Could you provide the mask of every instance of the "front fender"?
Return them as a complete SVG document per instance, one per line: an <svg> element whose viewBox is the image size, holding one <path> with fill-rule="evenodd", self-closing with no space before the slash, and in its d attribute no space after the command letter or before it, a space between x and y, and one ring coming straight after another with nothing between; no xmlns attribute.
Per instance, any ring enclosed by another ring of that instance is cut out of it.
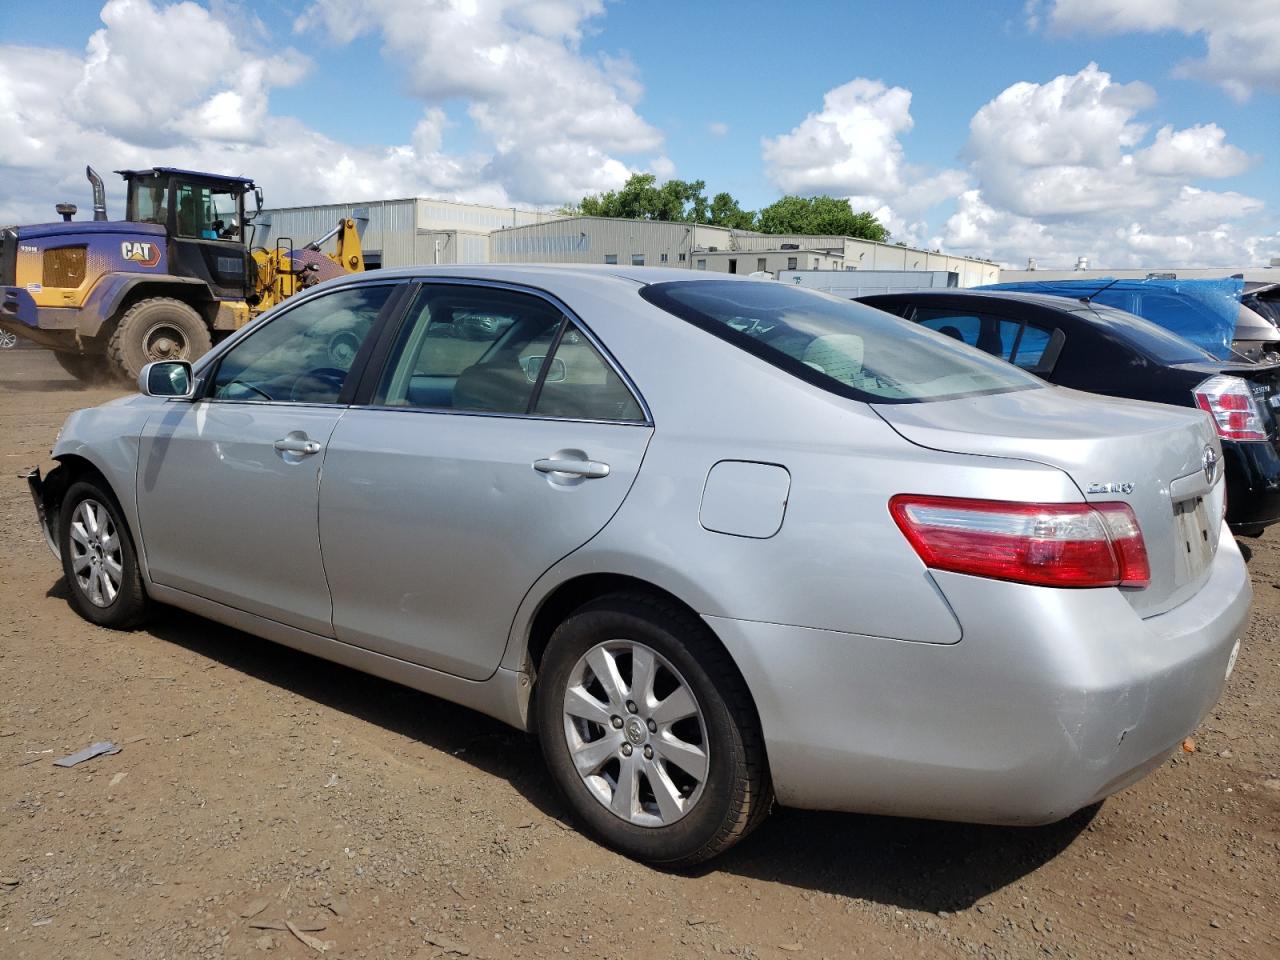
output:
<svg viewBox="0 0 1280 960"><path fill-rule="evenodd" d="M214 295L206 282L201 279L168 275L111 272L102 275L91 289L81 309L78 330L82 337L96 336L108 319L114 316L129 296L141 286L147 288L146 292L156 296L171 296L189 302L212 300Z"/></svg>
<svg viewBox="0 0 1280 960"><path fill-rule="evenodd" d="M73 413L64 424L50 456L66 470L67 480L55 507L50 491L50 481L58 471L52 471L44 481L47 515L56 518L65 488L85 470L101 475L118 502L134 544L144 580L150 582L145 545L142 538L138 512L136 484L140 435L150 417L166 404L162 399L133 395ZM56 533L56 521L51 524Z"/></svg>

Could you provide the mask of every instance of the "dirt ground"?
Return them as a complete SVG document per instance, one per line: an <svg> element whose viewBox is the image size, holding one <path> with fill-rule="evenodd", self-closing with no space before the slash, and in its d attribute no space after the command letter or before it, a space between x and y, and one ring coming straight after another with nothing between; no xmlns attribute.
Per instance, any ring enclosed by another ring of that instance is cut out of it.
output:
<svg viewBox="0 0 1280 960"><path fill-rule="evenodd" d="M170 612L146 630L121 634L92 627L70 611L59 569L37 532L21 468L42 462L66 413L114 396L114 388L85 388L66 378L43 351L9 350L0 357L0 658L0 958L316 957L322 954L285 927L289 920L332 957L621 958L746 957L1280 957L1280 530L1249 544L1256 595L1251 627L1223 700L1195 734L1196 752L1181 754L1097 811L1042 829L1007 829L780 810L747 842L694 874L666 874L627 861L574 832L528 738L478 714L185 614ZM123 751L64 770L51 761L101 739L123 745Z"/></svg>

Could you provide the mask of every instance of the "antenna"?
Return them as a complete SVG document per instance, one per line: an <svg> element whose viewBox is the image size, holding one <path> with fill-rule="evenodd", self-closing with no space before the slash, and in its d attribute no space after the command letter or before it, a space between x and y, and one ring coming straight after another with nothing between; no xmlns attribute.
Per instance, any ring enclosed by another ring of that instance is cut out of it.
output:
<svg viewBox="0 0 1280 960"><path fill-rule="evenodd" d="M1118 283L1121 278L1113 278L1098 289L1087 295L1079 298L1080 302L1087 304L1091 303L1093 299L1101 293Z"/></svg>

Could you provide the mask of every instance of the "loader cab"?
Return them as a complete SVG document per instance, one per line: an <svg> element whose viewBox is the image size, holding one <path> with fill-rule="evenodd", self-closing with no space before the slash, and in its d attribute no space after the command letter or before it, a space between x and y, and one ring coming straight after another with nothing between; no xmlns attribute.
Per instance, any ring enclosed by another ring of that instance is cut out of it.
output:
<svg viewBox="0 0 1280 960"><path fill-rule="evenodd" d="M217 299L245 300L252 286L246 215L246 195L253 199L249 219L256 213L260 202L252 180L162 167L145 170L118 171L127 182L126 219L130 222L150 223L165 226L170 270L174 274L206 281Z"/></svg>

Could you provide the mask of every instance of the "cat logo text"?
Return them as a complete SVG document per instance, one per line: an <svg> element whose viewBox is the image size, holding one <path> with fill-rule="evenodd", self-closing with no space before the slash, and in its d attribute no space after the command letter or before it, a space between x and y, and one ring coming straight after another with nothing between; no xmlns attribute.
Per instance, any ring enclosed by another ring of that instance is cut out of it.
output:
<svg viewBox="0 0 1280 960"><path fill-rule="evenodd" d="M159 263L161 256L161 249L159 245L151 242L135 241L121 241L121 254L125 260L144 267L154 267Z"/></svg>

